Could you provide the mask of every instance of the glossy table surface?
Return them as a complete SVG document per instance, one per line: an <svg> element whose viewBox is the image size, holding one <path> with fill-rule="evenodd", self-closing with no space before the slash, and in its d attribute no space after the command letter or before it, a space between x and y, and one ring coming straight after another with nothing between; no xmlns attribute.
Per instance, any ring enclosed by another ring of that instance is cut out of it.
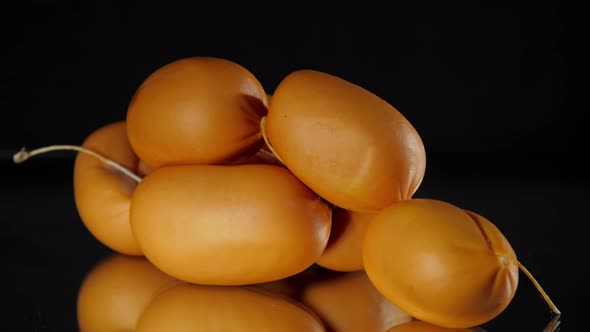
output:
<svg viewBox="0 0 590 332"><path fill-rule="evenodd" d="M583 318L587 311L588 276L582 272L583 263L590 261L588 244L583 241L587 219L588 178L581 163L567 158L548 158L544 156L496 156L480 154L439 154L431 154L424 182L415 196L440 199L479 213L494 222L511 243L520 260L535 276L562 312L560 331L585 331L589 328ZM2 207L4 211L0 241L2 245L2 266L4 317L3 322L10 331L74 331L78 329L76 306L80 287L86 275L112 252L95 240L80 221L74 203L72 187L73 157L39 157L24 164L13 165L7 154L1 161L0 178ZM498 317L482 326L487 331L542 331L552 319L551 313L534 287L521 272L519 284L515 297L507 309Z"/></svg>

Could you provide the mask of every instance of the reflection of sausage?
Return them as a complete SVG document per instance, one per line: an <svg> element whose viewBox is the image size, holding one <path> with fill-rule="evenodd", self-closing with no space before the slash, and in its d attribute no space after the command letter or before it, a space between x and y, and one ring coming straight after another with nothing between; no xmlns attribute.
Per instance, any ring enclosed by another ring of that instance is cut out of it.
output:
<svg viewBox="0 0 590 332"><path fill-rule="evenodd" d="M256 288L232 286L228 287L181 284L168 289L156 297L144 311L137 325L137 332L186 331L201 331L206 332L229 331L247 331L321 332L325 331L320 321L307 309L302 305L284 297L261 291L257 291Z"/></svg>
<svg viewBox="0 0 590 332"><path fill-rule="evenodd" d="M200 284L232 285L257 283L284 278L302 271L309 266L321 255L328 241L331 222L331 209L286 169L270 165L244 165L230 166L193 165L189 166L169 166L158 168L144 178L132 195L130 215L133 232L145 256L160 269L179 279Z"/></svg>
<svg viewBox="0 0 590 332"><path fill-rule="evenodd" d="M316 281L312 280L306 285L301 293L302 302L316 312L331 332L354 332L358 331L369 332L382 332L388 328L411 320L411 317L386 299L383 295L378 292L369 280L363 271L349 273L335 274L328 278L320 278Z"/></svg>
<svg viewBox="0 0 590 332"><path fill-rule="evenodd" d="M417 319L441 326L456 328L463 328L480 325L489 321L501 313L508 305L514 296L518 282L518 263L512 247L499 230L487 219L444 202L427 199L414 199L396 203L380 212L369 224L364 240L363 251L365 270L374 285L391 301Z"/></svg>
<svg viewBox="0 0 590 332"><path fill-rule="evenodd" d="M259 149L262 143L259 127L260 120L266 113L265 101L267 97L260 83L250 72L238 64L222 59L206 57L196 57L178 60L164 66L150 75L137 90L130 103L127 114L127 128L131 145L141 159L146 161L152 167L175 164L225 164L247 159Z"/></svg>
<svg viewBox="0 0 590 332"><path fill-rule="evenodd" d="M125 331L135 331L137 321L145 308L160 291L178 282L157 269L143 257L134 257L116 254L108 257L97 264L86 276L78 293L77 312L78 323L81 332L102 332Z"/></svg>
<svg viewBox="0 0 590 332"><path fill-rule="evenodd" d="M413 321L393 327L385 332L486 332L485 330L479 327L472 328L468 329L454 329L442 327L419 321Z"/></svg>
<svg viewBox="0 0 590 332"><path fill-rule="evenodd" d="M279 157L291 171L309 187L329 202L344 209L362 212L375 212L399 200L411 198L423 179L426 161L425 150L420 137L409 121L392 106L363 88L331 75L311 70L300 70L290 74L279 84L272 96L266 121L266 136Z"/></svg>
<svg viewBox="0 0 590 332"><path fill-rule="evenodd" d="M369 222L376 214L372 213L353 212L339 208L333 208L332 228L329 241L325 251L316 262L320 266L336 271L350 271L363 270L362 245L365 232Z"/></svg>
<svg viewBox="0 0 590 332"><path fill-rule="evenodd" d="M132 234L129 221L129 211L130 197L137 184L134 180L111 168L100 160L85 153L78 153L74 167L74 190L76 205L81 219L91 233L101 242L117 252L133 255L142 255ZM92 133L83 143L84 147L118 163L130 170L136 170L138 166L138 159L128 143L125 122L117 122L103 127Z"/></svg>

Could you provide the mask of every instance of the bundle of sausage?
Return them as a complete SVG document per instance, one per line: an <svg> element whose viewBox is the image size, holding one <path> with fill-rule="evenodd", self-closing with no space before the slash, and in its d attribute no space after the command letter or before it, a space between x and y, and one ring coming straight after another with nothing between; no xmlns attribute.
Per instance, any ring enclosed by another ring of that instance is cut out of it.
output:
<svg viewBox="0 0 590 332"><path fill-rule="evenodd" d="M426 152L418 132L396 108L367 90L335 76L312 70L298 70L287 75L270 96L253 74L240 65L220 58L195 57L177 60L155 71L140 85L130 102L125 121L107 125L92 133L79 150L74 169L75 199L80 216L91 233L105 245L125 255L142 255L164 273L185 282L204 285L243 285L269 282L293 276L314 264L336 271L365 271L372 284L388 299L414 318L444 327L461 328L475 326L493 319L508 306L517 288L519 267L523 269L505 236L485 217L435 199L412 198L425 176ZM24 161L33 154L22 150L14 159Z"/></svg>

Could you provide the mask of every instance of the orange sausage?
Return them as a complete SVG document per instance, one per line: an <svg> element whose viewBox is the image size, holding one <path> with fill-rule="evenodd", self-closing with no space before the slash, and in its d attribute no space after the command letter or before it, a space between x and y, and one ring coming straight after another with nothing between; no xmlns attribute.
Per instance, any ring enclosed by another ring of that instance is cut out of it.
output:
<svg viewBox="0 0 590 332"><path fill-rule="evenodd" d="M366 230L370 220L377 214L373 213L365 213L349 211L339 208L333 209L332 226L330 238L325 251L316 262L320 266L336 271L342 271L346 272L351 271L363 270L362 244Z"/></svg>
<svg viewBox="0 0 590 332"><path fill-rule="evenodd" d="M396 201L410 198L419 186L424 176L426 160L425 151L422 141L415 129L394 107L365 89L332 75L310 70L301 70L290 74L279 83L270 102L265 131L271 145L288 168L311 189L330 202L345 209L361 212L376 212Z"/></svg>
<svg viewBox="0 0 590 332"><path fill-rule="evenodd" d="M200 284L235 285L258 283L280 279L297 273L312 265L324 250L328 240L331 222L331 209L286 169L269 165L250 165L228 166L194 165L161 167L146 176L136 189L132 197L130 214L132 229L141 249L149 260L162 270L179 279Z"/></svg>
<svg viewBox="0 0 590 332"><path fill-rule="evenodd" d="M160 68L150 75L140 86L131 100L127 114L127 126L130 143L140 158L153 167L176 164L218 164L244 160L256 153L262 144L259 126L260 118L266 114L266 95L263 88L253 74L243 67L228 60L208 57L194 57L175 61Z"/></svg>
<svg viewBox="0 0 590 332"><path fill-rule="evenodd" d="M487 219L444 202L426 199L415 199L396 203L380 212L369 224L363 244L363 254L365 269L373 284L391 301L417 319L441 326L453 328L464 328L480 325L493 319L506 308L514 296L518 282L518 265L514 251L502 233Z"/></svg>
<svg viewBox="0 0 590 332"><path fill-rule="evenodd" d="M74 193L77 209L84 224L96 239L117 252L132 255L138 255L142 254L133 236L129 222L129 213L130 197L136 186L136 182L117 171L108 167L101 161L92 156L82 153L78 153L74 167ZM94 151L120 164L130 170L137 170L139 161L128 143L125 122L117 122L101 128L92 133L83 143L83 147Z"/></svg>
<svg viewBox="0 0 590 332"><path fill-rule="evenodd" d="M179 282L157 269L143 257L135 257L119 255L112 255L101 261L86 276L78 293L77 308L78 324L81 332L102 332L125 331L135 331L137 322L141 314L157 293Z"/></svg>
<svg viewBox="0 0 590 332"><path fill-rule="evenodd" d="M363 271L335 275L330 278L321 278L308 284L301 293L302 302L319 315L329 331L338 332L354 332L358 331L369 332L382 332L391 327L411 320L411 317L389 301L377 291Z"/></svg>
<svg viewBox="0 0 590 332"><path fill-rule="evenodd" d="M310 311L300 304L286 298L274 295L266 292L258 291L254 288L209 286L186 284L181 284L168 289L155 298L144 312L139 321L136 332L189 331L215 332L222 331L231 331L256 332L260 331L309 332L321 332L325 331L320 321Z"/></svg>

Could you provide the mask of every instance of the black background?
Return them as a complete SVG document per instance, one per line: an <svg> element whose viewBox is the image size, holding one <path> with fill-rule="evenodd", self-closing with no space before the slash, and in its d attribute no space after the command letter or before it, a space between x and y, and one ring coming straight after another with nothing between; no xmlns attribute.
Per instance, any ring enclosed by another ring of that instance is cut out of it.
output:
<svg viewBox="0 0 590 332"><path fill-rule="evenodd" d="M20 325L20 330L76 331L75 298L83 275L109 251L94 240L80 222L73 201L71 174L74 154L58 152L15 167L10 156L24 145L31 148L51 144L79 144L94 129L125 117L126 108L135 89L152 72L166 63L188 56L216 56L237 62L251 71L270 94L281 79L294 70L308 68L331 73L362 86L391 103L412 122L422 137L428 153L428 172L416 197L438 198L485 215L503 231L524 264L529 267L562 310L562 331L589 330L583 322L588 277L583 275L580 266L589 260L585 234L588 177L582 156L587 153L584 113L588 104L574 102L572 96L578 70L569 56L586 35L578 29L575 10L553 2L537 2L532 6L480 7L412 6L403 2L386 5L364 1L332 6L317 3L289 2L252 3L164 2L152 6L140 1L61 2L23 1L2 9L0 134L2 222L3 284L10 296L2 298L10 308L7 323ZM500 317L486 325L489 331L541 331L551 315L529 282L522 276L514 302Z"/></svg>

